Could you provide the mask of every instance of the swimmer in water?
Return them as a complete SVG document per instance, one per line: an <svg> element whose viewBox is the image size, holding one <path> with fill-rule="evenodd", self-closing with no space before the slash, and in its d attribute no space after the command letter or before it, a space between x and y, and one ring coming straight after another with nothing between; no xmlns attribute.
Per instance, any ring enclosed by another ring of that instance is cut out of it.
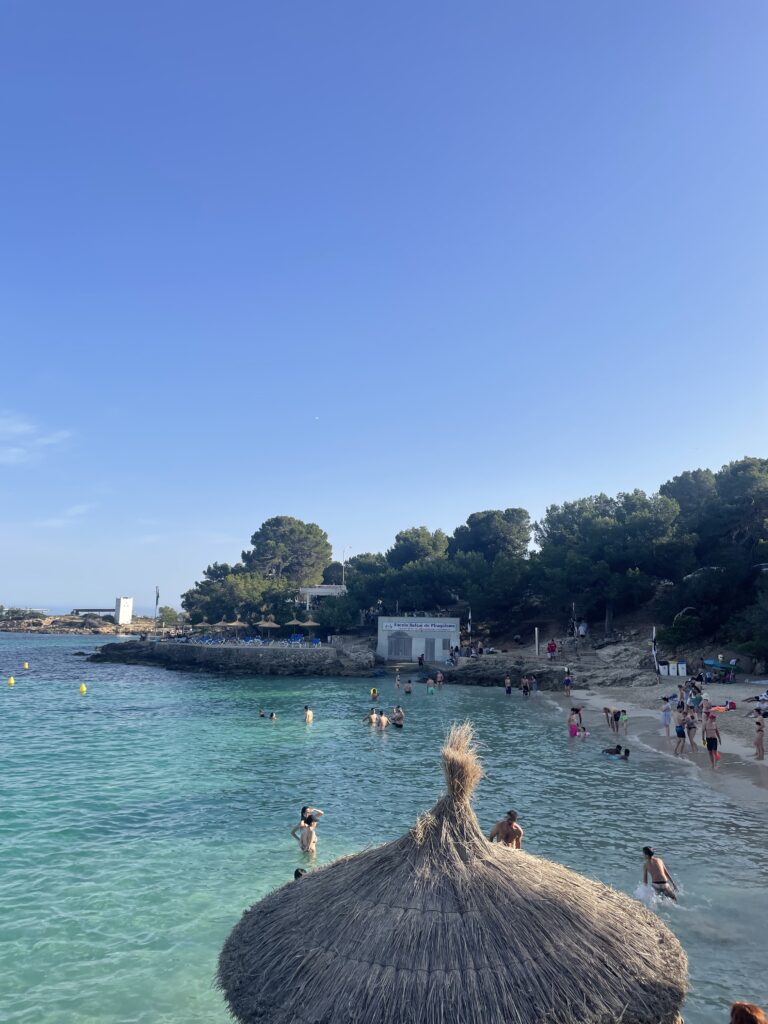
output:
<svg viewBox="0 0 768 1024"><path fill-rule="evenodd" d="M524 830L517 822L517 812L513 810L509 810L505 818L495 824L489 834L489 842L498 841L501 845L515 849L521 849L524 834Z"/></svg>
<svg viewBox="0 0 768 1024"><path fill-rule="evenodd" d="M313 721L314 715L309 705L304 705L304 720L306 724L311 724Z"/></svg>
<svg viewBox="0 0 768 1024"><path fill-rule="evenodd" d="M277 721L277 716L275 712L271 712L269 715L269 720L273 721Z"/></svg>
<svg viewBox="0 0 768 1024"><path fill-rule="evenodd" d="M265 712L263 708L259 708L259 710L258 714L260 718L265 718L266 716Z"/></svg>
<svg viewBox="0 0 768 1024"><path fill-rule="evenodd" d="M622 751L622 747L621 744L617 744L615 747L603 748L602 753L609 755L620 755Z"/></svg>
<svg viewBox="0 0 768 1024"><path fill-rule="evenodd" d="M623 752L618 759L623 761L628 762L630 757L630 750L625 747Z"/></svg>
<svg viewBox="0 0 768 1024"><path fill-rule="evenodd" d="M378 720L378 725L380 729L384 730L390 723L390 719L386 714L384 710L379 713Z"/></svg>
<svg viewBox="0 0 768 1024"><path fill-rule="evenodd" d="M378 722L379 716L375 708L371 708L369 713L363 720L364 724L368 724L372 726L376 726L380 723Z"/></svg>
<svg viewBox="0 0 768 1024"><path fill-rule="evenodd" d="M661 858L656 856L652 848L647 846L643 849L644 861L642 884L647 885L649 880L656 894L673 900L677 898L675 894L677 887Z"/></svg>
<svg viewBox="0 0 768 1024"><path fill-rule="evenodd" d="M412 683L409 678L404 685L404 693L408 695L412 694Z"/></svg>

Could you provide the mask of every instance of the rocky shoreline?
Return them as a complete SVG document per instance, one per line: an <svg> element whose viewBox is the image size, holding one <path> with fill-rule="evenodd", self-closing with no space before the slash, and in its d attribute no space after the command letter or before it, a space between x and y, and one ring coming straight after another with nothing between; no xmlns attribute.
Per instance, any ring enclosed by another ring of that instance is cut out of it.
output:
<svg viewBox="0 0 768 1024"><path fill-rule="evenodd" d="M366 649L329 646L317 647L263 647L218 645L210 646L199 644L168 641L126 641L106 644L88 658L93 662L109 662L133 665L156 665L171 670L210 672L255 675L363 677L374 675L374 655Z"/></svg>

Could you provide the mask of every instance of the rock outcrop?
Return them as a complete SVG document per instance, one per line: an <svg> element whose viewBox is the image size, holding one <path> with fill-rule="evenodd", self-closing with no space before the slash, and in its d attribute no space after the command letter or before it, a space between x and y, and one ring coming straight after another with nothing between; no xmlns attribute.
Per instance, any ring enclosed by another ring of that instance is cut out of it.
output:
<svg viewBox="0 0 768 1024"><path fill-rule="evenodd" d="M128 641L119 643L106 644L90 657L89 661L157 665L170 669L207 672L225 672L231 674L296 676L339 676L358 677L371 675L373 671L373 655L368 651L325 646L319 647L260 647L244 645L207 645L167 641Z"/></svg>

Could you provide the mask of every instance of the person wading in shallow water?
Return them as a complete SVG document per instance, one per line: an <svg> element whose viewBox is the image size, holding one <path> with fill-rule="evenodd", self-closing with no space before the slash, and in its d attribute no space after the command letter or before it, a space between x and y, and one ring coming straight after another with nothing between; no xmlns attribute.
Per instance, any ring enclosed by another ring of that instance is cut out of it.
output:
<svg viewBox="0 0 768 1024"><path fill-rule="evenodd" d="M656 856L652 848L645 846L643 850L644 859L643 876L643 884L647 886L649 879L655 893L676 901L675 891L677 887L661 858Z"/></svg>
<svg viewBox="0 0 768 1024"><path fill-rule="evenodd" d="M517 822L517 813L513 810L509 810L505 818L495 824L491 830L489 835L489 839L492 843L495 839L502 845L516 849L521 849L524 834L524 830Z"/></svg>

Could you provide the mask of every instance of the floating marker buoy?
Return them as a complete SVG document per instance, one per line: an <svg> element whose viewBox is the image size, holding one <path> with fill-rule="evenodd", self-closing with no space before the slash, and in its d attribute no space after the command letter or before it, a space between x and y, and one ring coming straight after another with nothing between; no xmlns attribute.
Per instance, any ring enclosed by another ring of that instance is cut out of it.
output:
<svg viewBox="0 0 768 1024"><path fill-rule="evenodd" d="M79 691L81 695L85 695L87 692L87 687L85 683L81 683L79 690Z"/></svg>
<svg viewBox="0 0 768 1024"><path fill-rule="evenodd" d="M25 661L23 664L23 668L24 670L28 670L29 666L28 662Z"/></svg>
<svg viewBox="0 0 768 1024"><path fill-rule="evenodd" d="M15 680L13 676L9 676L7 681L9 687L13 687L15 684Z"/></svg>

